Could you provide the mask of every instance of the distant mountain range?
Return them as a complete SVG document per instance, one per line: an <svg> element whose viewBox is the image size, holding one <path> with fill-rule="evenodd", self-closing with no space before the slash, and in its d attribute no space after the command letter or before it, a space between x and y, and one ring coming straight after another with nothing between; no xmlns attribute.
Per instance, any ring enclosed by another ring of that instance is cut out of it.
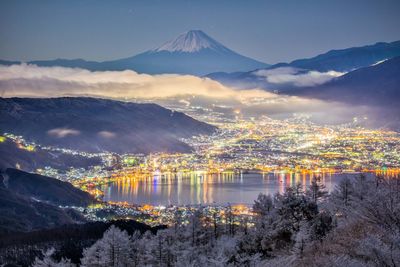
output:
<svg viewBox="0 0 400 267"><path fill-rule="evenodd" d="M273 68L287 66L312 70L316 70L322 72L330 71L332 70L340 72L348 72L362 67L366 67L377 63L378 62L392 58L400 55L400 41L396 41L390 43L380 42L373 45L369 45L360 47L355 47L337 50L332 50L326 53L311 58L295 60L289 63L285 63L275 64L269 68Z"/></svg>
<svg viewBox="0 0 400 267"><path fill-rule="evenodd" d="M159 47L131 57L121 59L102 62L87 61L82 59L62 59L35 61L27 62L41 66L58 66L89 69L93 71L118 70L133 70L140 73L156 74L167 73L203 75L213 72L223 72L246 71L261 68L268 67L269 65L239 54L224 46L200 30L192 30L179 35L177 38L167 42ZM17 64L19 62L11 61L0 61L0 64L7 65Z"/></svg>
<svg viewBox="0 0 400 267"><path fill-rule="evenodd" d="M58 205L69 206L80 206L84 207L91 203L96 203L95 199L87 193L76 188L70 184L56 179L9 168L0 173L0 235L5 233L23 231L21 232L52 227L79 222L84 222L85 220L80 214L72 210L59 208Z"/></svg>
<svg viewBox="0 0 400 267"><path fill-rule="evenodd" d="M261 69L244 72L232 72L234 73L219 72L211 73L205 76L220 82L226 85L241 88L260 88L268 90L286 90L294 87L292 84L280 84L268 82L268 76L260 75L260 71L265 71L265 73L270 73L275 70L292 68L294 75L304 74L311 71L328 72L328 71L349 72L361 68L370 66L395 57L400 56L400 41L388 43L381 42L371 45L338 50L332 50L326 53L311 58L295 60L289 63L280 63Z"/></svg>
<svg viewBox="0 0 400 267"><path fill-rule="evenodd" d="M158 47L131 57L101 62L89 61L82 59L62 59L29 61L28 63L46 67L57 66L88 69L94 71L119 70L133 70L140 73L157 74L167 73L190 74L201 76L207 76L223 82L229 82L228 78L237 80L241 76L248 78L255 69L275 69L281 67L291 67L299 69L314 70L322 72L330 71L347 72L363 67L369 66L381 61L395 57L400 55L400 41L387 43L381 42L371 45L334 50L309 58L295 60L289 63L280 63L271 65L243 56L224 46L200 30L192 30L186 32ZM8 65L18 64L22 62L0 60L0 65Z"/></svg>
<svg viewBox="0 0 400 267"><path fill-rule="evenodd" d="M329 100L333 100L353 104L358 104L373 105L389 107L399 107L400 93L400 57L396 57L375 65L358 69L336 78L322 85L311 87L305 87L281 92L293 95L298 95Z"/></svg>
<svg viewBox="0 0 400 267"><path fill-rule="evenodd" d="M175 112L154 104L140 104L93 98L73 97L65 97L63 98L37 99L23 98L0 98L0 127L1 131L23 136L27 139L42 144L93 152L108 151L122 153L144 153L168 151L173 152L186 152L191 151L191 147L178 139L203 134L211 134L217 128L196 120L180 112Z"/></svg>
<svg viewBox="0 0 400 267"><path fill-rule="evenodd" d="M206 76L227 85L243 89L259 88L281 94L302 96L308 98L314 98L345 103L353 105L364 105L374 109L370 114L373 118L370 118L371 125L388 127L394 129L400 129L400 120L396 114L400 114L400 108L398 104L400 100L400 41L389 43L378 43L374 45L340 50L333 50L327 53L309 59L297 60L287 64L277 64L268 68L245 72L223 73L212 73ZM349 71L343 75L339 73L329 76L330 70L339 71ZM299 83L295 81L303 81L304 84Z"/></svg>
<svg viewBox="0 0 400 267"><path fill-rule="evenodd" d="M372 125L400 131L400 104L400 57L395 57L379 64L358 69L336 78L324 84L318 86L293 89L280 92L283 94L287 94L300 96L308 98L316 98L328 101L335 101L345 103L356 106L363 105L367 106L373 110L369 115L369 121Z"/></svg>

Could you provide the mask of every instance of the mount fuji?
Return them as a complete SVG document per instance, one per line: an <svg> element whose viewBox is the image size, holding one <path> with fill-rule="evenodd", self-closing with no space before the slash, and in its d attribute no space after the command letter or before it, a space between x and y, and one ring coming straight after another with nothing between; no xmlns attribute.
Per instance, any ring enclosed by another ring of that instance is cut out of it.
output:
<svg viewBox="0 0 400 267"><path fill-rule="evenodd" d="M95 71L116 70L133 70L140 73L156 74L169 73L181 74L204 75L214 72L225 72L248 71L260 68L268 67L269 65L239 54L231 50L215 40L200 30L191 30L180 35L176 38L165 43L159 47L131 57L116 60L100 62L88 61L81 59L62 59L27 62L41 66L52 66L75 67L87 69ZM0 64L6 65L17 64L19 62L12 62L0 61Z"/></svg>
<svg viewBox="0 0 400 267"><path fill-rule="evenodd" d="M264 67L269 65L241 55L229 49L210 37L202 31L198 30L192 30L180 35L175 39L167 42L161 46L157 48L129 58L106 62L101 63L108 69L118 70L129 69L133 69L137 71L151 74L168 73L203 75L210 73L210 71L220 71L224 70L230 72L245 70L251 70Z"/></svg>
<svg viewBox="0 0 400 267"><path fill-rule="evenodd" d="M175 39L167 42L159 48L152 50L155 52L169 51L170 52L188 52L190 53L197 52L203 49L210 49L215 51L226 52L233 52L215 40L210 37L200 30L191 30L180 35Z"/></svg>

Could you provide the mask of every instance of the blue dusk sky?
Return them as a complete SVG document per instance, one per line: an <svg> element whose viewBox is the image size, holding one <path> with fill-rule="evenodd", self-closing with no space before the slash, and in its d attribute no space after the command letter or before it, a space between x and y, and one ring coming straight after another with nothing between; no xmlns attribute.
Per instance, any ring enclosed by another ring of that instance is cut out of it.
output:
<svg viewBox="0 0 400 267"><path fill-rule="evenodd" d="M8 60L30 60L64 58L81 58L100 61L127 57L157 47L181 33L193 29L200 29L226 46L239 53L267 63L275 63L313 56L329 50L371 44L381 41L394 41L400 39L400 0L361 0L327 1L323 0L239 1L161 1L151 0L144 1L64 0L42 0L38 1L0 0L0 58Z"/></svg>

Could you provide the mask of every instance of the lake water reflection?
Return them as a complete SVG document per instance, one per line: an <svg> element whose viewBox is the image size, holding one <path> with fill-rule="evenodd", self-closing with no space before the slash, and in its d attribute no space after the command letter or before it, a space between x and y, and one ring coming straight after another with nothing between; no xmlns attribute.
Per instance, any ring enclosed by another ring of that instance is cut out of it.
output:
<svg viewBox="0 0 400 267"><path fill-rule="evenodd" d="M205 204L251 204L260 192L270 194L280 193L284 192L285 188L300 183L306 188L317 175L303 174L286 174L258 173L236 174L231 173L211 174L194 173L159 175L141 179L135 179L125 178L103 186L104 200L109 201L125 201L133 204L172 205ZM347 176L353 177L357 174L318 174L322 181L326 185L326 190L331 191L340 180Z"/></svg>

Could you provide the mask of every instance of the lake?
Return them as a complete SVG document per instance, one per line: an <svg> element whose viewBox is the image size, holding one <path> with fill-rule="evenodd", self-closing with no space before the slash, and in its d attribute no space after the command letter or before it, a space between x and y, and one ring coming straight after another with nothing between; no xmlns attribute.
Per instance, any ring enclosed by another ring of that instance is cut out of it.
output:
<svg viewBox="0 0 400 267"><path fill-rule="evenodd" d="M109 201L121 202L125 201L132 204L171 205L216 204L252 204L259 193L274 194L278 192L283 193L286 187L301 183L305 189L317 175L303 174L289 174L257 173L235 174L230 173L212 174L193 173L158 175L141 179L134 179L124 178L103 186L104 200ZM358 174L322 174L318 175L328 191L332 191L337 183L346 176L353 178Z"/></svg>

